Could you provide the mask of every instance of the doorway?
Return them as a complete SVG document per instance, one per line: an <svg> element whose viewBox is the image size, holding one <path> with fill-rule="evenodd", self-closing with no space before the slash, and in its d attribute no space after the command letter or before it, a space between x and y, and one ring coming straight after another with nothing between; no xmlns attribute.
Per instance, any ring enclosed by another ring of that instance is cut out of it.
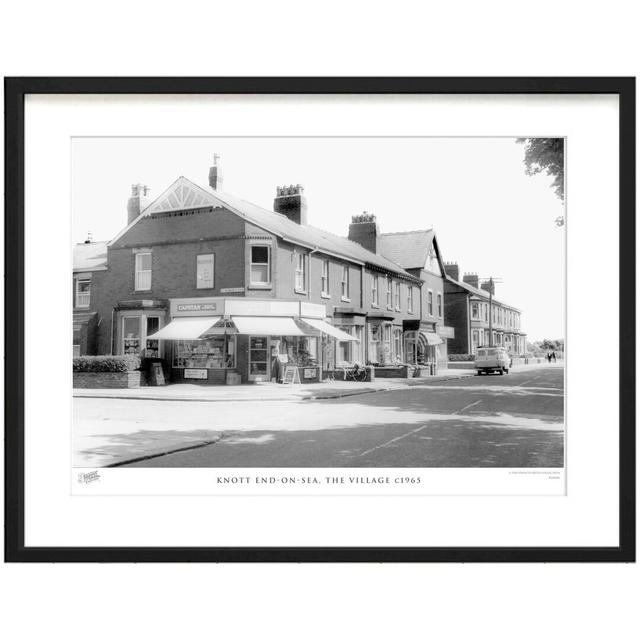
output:
<svg viewBox="0 0 640 640"><path fill-rule="evenodd" d="M253 382L270 381L270 358L269 337L265 336L249 336L248 380Z"/></svg>

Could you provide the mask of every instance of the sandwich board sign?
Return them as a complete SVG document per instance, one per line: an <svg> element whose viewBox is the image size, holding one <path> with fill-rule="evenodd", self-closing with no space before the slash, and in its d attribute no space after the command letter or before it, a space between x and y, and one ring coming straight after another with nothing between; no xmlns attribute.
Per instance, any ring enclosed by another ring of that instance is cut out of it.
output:
<svg viewBox="0 0 640 640"><path fill-rule="evenodd" d="M300 378L297 366L287 366L284 371L283 378L283 384L293 384L297 383L300 384Z"/></svg>

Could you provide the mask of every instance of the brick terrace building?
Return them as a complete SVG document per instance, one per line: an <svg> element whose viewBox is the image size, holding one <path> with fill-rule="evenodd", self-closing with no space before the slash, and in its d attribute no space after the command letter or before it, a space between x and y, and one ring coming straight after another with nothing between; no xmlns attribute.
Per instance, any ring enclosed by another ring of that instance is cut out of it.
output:
<svg viewBox="0 0 640 640"><path fill-rule="evenodd" d="M111 242L76 245L74 322L85 327L74 340L74 351L87 354L134 353L164 360L174 381L191 380L224 383L229 373L238 374L243 381L268 381L280 376L285 366L297 365L302 381L319 380L327 370L357 362L387 367L402 362L446 365L446 338L452 332L444 327L444 269L433 231L414 234L379 234L375 217L365 214L352 218L348 240L309 225L306 199L301 185L277 188L273 212L221 191L217 156L209 175L210 190L201 188L182 176L151 203L145 186L134 184L128 206L128 224ZM419 247L408 254L406 247L418 241Z"/></svg>
<svg viewBox="0 0 640 640"><path fill-rule="evenodd" d="M445 263L446 277L444 284L445 298L445 322L454 328L455 335L449 342L449 352L453 354L475 354L478 347L490 345L504 347L514 356L526 353L526 334L521 331L521 311L489 295L490 283L480 284L477 274L469 273L464 275L461 282L459 278L459 268L457 263Z"/></svg>

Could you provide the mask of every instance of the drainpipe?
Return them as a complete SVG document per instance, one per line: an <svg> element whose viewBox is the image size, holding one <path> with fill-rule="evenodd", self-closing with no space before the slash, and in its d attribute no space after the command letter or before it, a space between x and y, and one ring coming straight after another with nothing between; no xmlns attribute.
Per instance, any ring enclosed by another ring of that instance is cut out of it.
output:
<svg viewBox="0 0 640 640"><path fill-rule="evenodd" d="M115 312L116 308L114 307L112 308L111 319L111 330L110 351L110 355L114 355L114 320Z"/></svg>

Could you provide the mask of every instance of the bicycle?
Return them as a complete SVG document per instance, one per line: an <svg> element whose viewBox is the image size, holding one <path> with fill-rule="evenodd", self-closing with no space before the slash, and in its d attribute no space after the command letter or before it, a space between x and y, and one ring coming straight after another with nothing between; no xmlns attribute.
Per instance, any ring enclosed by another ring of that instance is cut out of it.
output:
<svg viewBox="0 0 640 640"><path fill-rule="evenodd" d="M343 377L344 381L350 380L360 382L360 381L364 382L367 378L367 368L357 363L355 363L353 368L345 367L347 366L342 367Z"/></svg>

